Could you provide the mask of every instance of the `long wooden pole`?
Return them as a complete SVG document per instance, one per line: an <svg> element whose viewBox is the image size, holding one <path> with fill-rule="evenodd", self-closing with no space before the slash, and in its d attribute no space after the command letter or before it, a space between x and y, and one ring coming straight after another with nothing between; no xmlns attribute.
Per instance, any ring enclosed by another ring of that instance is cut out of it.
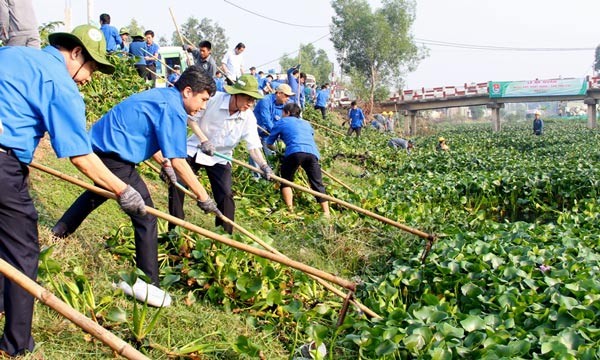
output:
<svg viewBox="0 0 600 360"><path fill-rule="evenodd" d="M326 129L326 130L341 136L346 136L346 134L341 133L326 126L310 121L306 120L311 124L321 128Z"/></svg>
<svg viewBox="0 0 600 360"><path fill-rule="evenodd" d="M315 196L320 197L329 201L337 203L343 206L368 216L390 225L394 226L402 230L431 241L435 241L435 235L426 233L422 231L415 229L367 210L344 201L299 185L272 174L270 177L282 183L298 190L306 192ZM262 170L246 163L225 155L215 152L215 156L219 157L258 173L263 174Z"/></svg>
<svg viewBox="0 0 600 360"><path fill-rule="evenodd" d="M238 242L195 225L170 215L148 206L146 206L146 211L150 214L214 240L235 248L285 265L326 280L353 291L355 290L356 284L352 282L294 260ZM116 196L113 193L100 188L40 164L32 162L30 166L82 187L99 195L116 200Z"/></svg>
<svg viewBox="0 0 600 360"><path fill-rule="evenodd" d="M339 179L335 177L323 169L321 167L321 172L332 180L336 182L344 187L348 190L354 193L356 192L346 184L344 183ZM257 124L257 128L262 131L266 133L268 135L270 135L270 132L258 125Z"/></svg>
<svg viewBox="0 0 600 360"><path fill-rule="evenodd" d="M169 8L169 11L177 33L180 39L182 45L183 47L184 43L183 37L178 26L171 8ZM193 60L190 58L189 53L186 52L186 57L187 65L189 66L193 64Z"/></svg>
<svg viewBox="0 0 600 360"><path fill-rule="evenodd" d="M276 249L265 242L240 225L228 218L222 215L219 219L231 225L246 236L260 245L267 250L275 254L287 257ZM313 275L309 274L308 275L324 287L338 296L346 300L347 295L322 279ZM381 318L381 316L363 304L355 300L351 300L352 303L365 313L374 318ZM197 196L177 182L175 186L180 190L195 200L197 200ZM156 172L161 172L158 168L148 161L143 162Z"/></svg>
<svg viewBox="0 0 600 360"><path fill-rule="evenodd" d="M129 344L98 324L92 320L86 317L58 298L54 294L37 283L22 273L4 260L0 259L0 271L4 276L24 289L33 296L81 328L88 333L108 346L120 355L128 359L135 360L150 360L144 355Z"/></svg>

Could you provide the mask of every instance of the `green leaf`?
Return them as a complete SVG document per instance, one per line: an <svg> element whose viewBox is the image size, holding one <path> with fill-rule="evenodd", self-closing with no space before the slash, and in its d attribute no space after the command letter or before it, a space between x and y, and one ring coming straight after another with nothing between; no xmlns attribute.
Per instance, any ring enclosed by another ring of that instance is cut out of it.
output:
<svg viewBox="0 0 600 360"><path fill-rule="evenodd" d="M378 356L382 356L391 354L395 352L398 346L396 344L389 340L385 340L379 344L375 350L375 354Z"/></svg>
<svg viewBox="0 0 600 360"><path fill-rule="evenodd" d="M461 328L455 327L447 323L438 323L436 326L437 331L444 336L445 339L452 338L462 338L464 335L464 330Z"/></svg>
<svg viewBox="0 0 600 360"><path fill-rule="evenodd" d="M469 332L473 332L472 331L485 329L486 324L484 320L477 316L469 315L464 319L460 321L460 323L465 330Z"/></svg>
<svg viewBox="0 0 600 360"><path fill-rule="evenodd" d="M276 289L271 289L267 295L266 301L269 306L277 305L281 304L282 300L282 297L280 292Z"/></svg>
<svg viewBox="0 0 600 360"><path fill-rule="evenodd" d="M108 320L119 323L122 323L127 321L127 314L125 310L118 307L114 307L108 312L106 316Z"/></svg>

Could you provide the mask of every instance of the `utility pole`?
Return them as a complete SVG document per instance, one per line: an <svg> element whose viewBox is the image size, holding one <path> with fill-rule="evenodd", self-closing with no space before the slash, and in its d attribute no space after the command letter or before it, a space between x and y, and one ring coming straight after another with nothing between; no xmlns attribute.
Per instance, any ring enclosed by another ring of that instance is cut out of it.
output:
<svg viewBox="0 0 600 360"><path fill-rule="evenodd" d="M87 22L88 24L92 24L93 14L94 10L93 9L93 0L87 0Z"/></svg>
<svg viewBox="0 0 600 360"><path fill-rule="evenodd" d="M65 31L69 33L72 29L72 23L71 0L65 0L64 20L65 26Z"/></svg>

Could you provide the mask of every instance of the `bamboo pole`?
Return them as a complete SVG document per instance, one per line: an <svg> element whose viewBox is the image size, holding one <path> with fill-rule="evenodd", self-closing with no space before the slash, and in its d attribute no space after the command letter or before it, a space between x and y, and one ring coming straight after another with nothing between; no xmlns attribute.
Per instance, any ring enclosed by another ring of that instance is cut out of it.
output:
<svg viewBox="0 0 600 360"><path fill-rule="evenodd" d="M128 359L135 360L150 360L144 355L129 344L98 324L77 311L67 304L59 299L54 294L37 283L22 273L4 260L0 258L0 272L8 279L21 287L33 296L69 320L94 337L110 347L118 354Z"/></svg>
<svg viewBox="0 0 600 360"><path fill-rule="evenodd" d="M426 233L417 229L415 229L362 208L349 203L326 194L321 193L305 187L301 186L275 175L270 175L271 178L298 190L306 192L315 196L320 197L329 201L337 203L343 206L373 218L385 223L396 227L402 230L431 241L435 241L435 235ZM264 173L260 169L238 160L216 152L214 155L242 166L253 171L261 174Z"/></svg>
<svg viewBox="0 0 600 360"><path fill-rule="evenodd" d="M331 132L341 136L346 136L346 134L344 134L338 131L332 129L326 126L310 121L307 120L309 123L316 126L324 129Z"/></svg>
<svg viewBox="0 0 600 360"><path fill-rule="evenodd" d="M332 175L321 168L321 172L332 180L336 182L344 187L348 190L352 192L352 193L356 193L354 190L337 178ZM268 135L270 135L270 132L258 125L257 124L257 128L262 131L266 133Z"/></svg>
<svg viewBox="0 0 600 360"><path fill-rule="evenodd" d="M142 48L140 49L147 54L148 54L154 58L155 60L159 62L166 67L172 71L176 71L175 70L159 58L157 57L153 57L155 56L146 50Z"/></svg>
<svg viewBox="0 0 600 360"><path fill-rule="evenodd" d="M353 193L357 193L355 191L346 184L328 172L323 169L321 169L322 173L327 176L334 181L338 183L344 187L348 190Z"/></svg>
<svg viewBox="0 0 600 360"><path fill-rule="evenodd" d="M184 45L184 41L178 25L176 21L173 13L171 8L169 7L170 16L171 16L173 22L176 29L176 31L180 39L182 46ZM190 58L189 54L190 55L186 50L186 57L187 65L189 66L193 65L193 60L191 59Z"/></svg>
<svg viewBox="0 0 600 360"><path fill-rule="evenodd" d="M223 215L222 214L219 218L223 221L231 225L243 234L260 245L267 250L273 253L287 258L287 256L283 254L276 249L265 242L240 225ZM309 274L307 275L315 280L324 287L338 296L345 299L349 296L322 279L313 275ZM363 304L355 300L350 300L352 303L365 313L374 318L381 318L381 316ZM197 196L180 184L176 182L175 186L189 196L195 200L197 200ZM143 162L156 172L161 172L158 168L148 161Z"/></svg>
<svg viewBox="0 0 600 360"><path fill-rule="evenodd" d="M224 236L215 233L150 207L146 206L146 211L150 214L182 227L206 237L243 251L274 261L326 280L353 291L355 290L356 284L352 282L294 260L260 249L232 240ZM62 173L38 163L32 162L29 166L45 172L84 188L97 194L112 199L117 199L113 193L100 188L68 175Z"/></svg>

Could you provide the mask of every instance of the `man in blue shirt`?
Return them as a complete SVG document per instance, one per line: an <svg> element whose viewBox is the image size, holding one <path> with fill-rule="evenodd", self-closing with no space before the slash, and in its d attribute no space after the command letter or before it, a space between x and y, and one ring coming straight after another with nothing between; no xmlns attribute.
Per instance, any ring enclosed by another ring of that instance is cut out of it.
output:
<svg viewBox="0 0 600 360"><path fill-rule="evenodd" d="M225 82L225 80L221 71L217 70L215 74L214 80L216 85L216 90L220 92L225 92L224 88Z"/></svg>
<svg viewBox="0 0 600 360"><path fill-rule="evenodd" d="M290 87L291 87L291 91L295 94L292 98L291 100L295 103L299 105L300 105L299 79L300 74L299 67L300 69L300 64L297 65L287 70L287 82Z"/></svg>
<svg viewBox="0 0 600 360"><path fill-rule="evenodd" d="M146 79L153 81L156 79L156 62L158 58L159 45L153 41L154 37L154 32L151 30L147 30L144 34L146 42L145 48L143 49L146 69L150 71L146 71Z"/></svg>
<svg viewBox="0 0 600 360"><path fill-rule="evenodd" d="M103 33L106 40L106 52L113 52L117 50L117 46L122 46L123 42L118 31L115 27L110 25L110 15L105 13L100 15L100 22L101 26L100 28Z"/></svg>
<svg viewBox="0 0 600 360"><path fill-rule="evenodd" d="M323 84L325 85L322 85L320 90L318 91L316 95L315 104L314 108L321 111L322 117L324 120L326 117L326 113L327 105L328 99L329 101L330 92L328 88L328 84Z"/></svg>
<svg viewBox="0 0 600 360"><path fill-rule="evenodd" d="M145 50L146 44L144 40L144 36L140 34L133 34L132 38L132 42L129 46L129 55L133 57L136 61L134 65L139 76L145 79L147 71L146 70L146 61L145 59L146 55Z"/></svg>
<svg viewBox="0 0 600 360"><path fill-rule="evenodd" d="M345 120L350 122L350 126L346 135L349 136L354 132L357 138L360 136L361 131L364 124L365 116L361 108L358 107L356 101L351 101L351 108L348 113L348 120Z"/></svg>
<svg viewBox="0 0 600 360"><path fill-rule="evenodd" d="M288 103L283 108L283 118L275 123L271 133L266 140L267 145L273 148L275 141L280 137L286 146L284 157L281 166L281 177L293 183L295 173L300 165L306 172L311 188L314 190L325 194L325 188L322 181L321 169L319 163L319 159L320 155L314 139L314 131L308 122L300 118L301 109L296 103ZM281 184L281 190L284 201L290 211L293 211L293 195L292 190L287 184ZM322 208L325 217L330 217L328 202L324 198L316 197Z"/></svg>
<svg viewBox="0 0 600 360"><path fill-rule="evenodd" d="M142 196L147 206L154 206L147 187L135 168L137 164L152 157L163 166L164 177L172 182L176 182L176 174L191 190L199 200L197 205L206 212L220 213L213 201L199 182L186 161L187 155L186 140L188 115L193 115L205 108L208 100L215 92L214 81L198 66L190 66L181 76L174 87L151 89L131 96L114 107L92 126L90 132L93 150L109 169L119 178L129 182ZM159 281L157 234L157 218L147 213L146 215L129 215L135 230L136 265L150 278L153 285L158 287ZM106 199L90 191L85 191L68 209L53 229L54 235L61 238L73 233L91 212L103 203ZM165 307L170 303L170 297L165 295L166 301Z"/></svg>
<svg viewBox="0 0 600 360"><path fill-rule="evenodd" d="M92 73L96 70L109 74L114 73L114 67L106 58L106 43L100 30L87 24L75 28L72 33L54 33L49 36L50 45L42 50L20 47L5 47L0 49L0 112L4 130L0 136L0 229L0 257L32 279L36 280L39 256L37 213L28 190L28 165L32 160L33 154L41 138L48 132L52 146L58 157L69 157L73 164L97 184L116 194L123 211L134 214L144 214L145 210L143 199L137 191L112 174L92 152L90 140L86 130L85 105L77 87L90 81ZM4 334L0 342L0 349L12 357L35 349L31 332L34 298L19 286L3 278L0 282L0 310L5 312Z"/></svg>
<svg viewBox="0 0 600 360"><path fill-rule="evenodd" d="M254 108L254 112L257 122L258 133L260 137L264 152L267 157L272 156L276 153L266 146L265 139L269 134L275 122L277 122L282 116L283 108L286 103L295 95L288 84L282 84L277 88L275 93L264 96L261 100L258 101ZM249 164L253 166L258 166L250 157ZM257 179L261 176L254 172L254 178Z"/></svg>

